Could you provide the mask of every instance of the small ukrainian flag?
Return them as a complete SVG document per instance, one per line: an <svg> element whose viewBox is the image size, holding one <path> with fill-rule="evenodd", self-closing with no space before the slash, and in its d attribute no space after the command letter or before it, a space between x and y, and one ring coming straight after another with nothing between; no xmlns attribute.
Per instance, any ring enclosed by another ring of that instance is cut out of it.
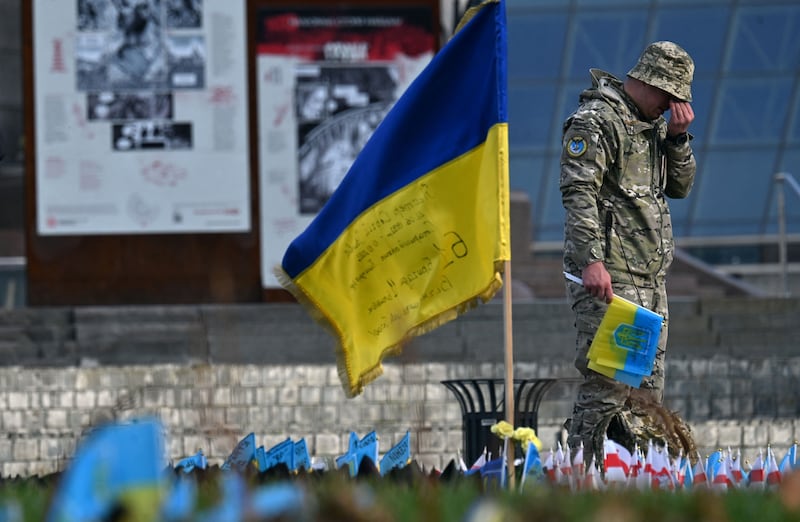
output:
<svg viewBox="0 0 800 522"><path fill-rule="evenodd" d="M588 352L589 368L601 374L637 388L640 386L642 378L652 373L663 320L662 316L615 294L604 316Z"/></svg>

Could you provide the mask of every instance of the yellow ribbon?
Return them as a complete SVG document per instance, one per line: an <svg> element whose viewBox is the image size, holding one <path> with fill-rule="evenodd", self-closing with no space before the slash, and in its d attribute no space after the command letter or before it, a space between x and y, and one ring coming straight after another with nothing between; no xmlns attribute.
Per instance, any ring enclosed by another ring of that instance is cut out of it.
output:
<svg viewBox="0 0 800 522"><path fill-rule="evenodd" d="M513 438L521 444L522 448L526 451L529 443L533 443L539 452L542 448L542 444L540 440L533 429L528 427L521 427L514 430Z"/></svg>
<svg viewBox="0 0 800 522"><path fill-rule="evenodd" d="M509 423L505 421L501 421L490 427L492 433L503 439L509 438L513 436L514 431L514 427Z"/></svg>
<svg viewBox="0 0 800 522"><path fill-rule="evenodd" d="M528 443L533 443L540 452L542 448L542 444L540 440L533 429L528 427L520 427L515 429L511 424L505 421L501 421L493 425L490 429L492 433L503 439L511 438L520 443L524 451L527 451Z"/></svg>

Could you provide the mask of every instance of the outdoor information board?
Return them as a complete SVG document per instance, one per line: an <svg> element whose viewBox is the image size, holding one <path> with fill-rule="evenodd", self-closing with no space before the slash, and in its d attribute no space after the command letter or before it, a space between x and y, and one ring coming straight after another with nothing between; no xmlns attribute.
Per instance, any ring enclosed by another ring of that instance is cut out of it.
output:
<svg viewBox="0 0 800 522"><path fill-rule="evenodd" d="M258 10L256 30L256 66L258 107L261 259L262 285L267 288L280 286L272 273L290 242L304 230L332 194L367 140L396 100L431 59L436 49L436 32L431 7L422 5L390 6L317 5L300 7L263 7Z"/></svg>
<svg viewBox="0 0 800 522"><path fill-rule="evenodd" d="M251 229L249 135L247 73L246 0L33 0L33 37L36 167L36 232L42 236L64 235L244 232Z"/></svg>

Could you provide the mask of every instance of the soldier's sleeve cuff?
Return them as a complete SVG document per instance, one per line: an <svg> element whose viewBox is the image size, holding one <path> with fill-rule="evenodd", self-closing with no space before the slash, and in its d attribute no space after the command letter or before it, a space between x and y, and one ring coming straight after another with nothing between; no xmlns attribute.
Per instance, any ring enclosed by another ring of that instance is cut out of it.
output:
<svg viewBox="0 0 800 522"><path fill-rule="evenodd" d="M667 150L676 151L690 150L690 144L694 137L692 134L687 132L678 135L674 137L669 137L665 138L665 142L667 145Z"/></svg>
<svg viewBox="0 0 800 522"><path fill-rule="evenodd" d="M590 245L578 252L574 260L578 266L579 269L582 270L591 264L605 260L603 250L599 243Z"/></svg>

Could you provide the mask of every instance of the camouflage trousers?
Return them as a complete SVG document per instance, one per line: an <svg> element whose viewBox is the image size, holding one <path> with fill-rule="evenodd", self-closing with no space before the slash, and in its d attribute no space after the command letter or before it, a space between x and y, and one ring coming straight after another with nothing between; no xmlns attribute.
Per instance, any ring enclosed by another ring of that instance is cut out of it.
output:
<svg viewBox="0 0 800 522"><path fill-rule="evenodd" d="M660 337L652 375L643 379L638 389L602 375L588 368L588 351L607 307L606 303L591 296L582 286L569 282L567 288L576 320L577 337L576 344L575 365L584 378L579 386L569 427L568 443L574 454L583 442L585 462L588 466L593 454L598 455L598 463L602 462L603 437L614 417L626 413L628 399L639 394L641 399L660 404L663 398L665 370L664 365L668 318L666 289L662 282L654 288L646 288L623 284L612 284L614 293L657 313L665 318Z"/></svg>

